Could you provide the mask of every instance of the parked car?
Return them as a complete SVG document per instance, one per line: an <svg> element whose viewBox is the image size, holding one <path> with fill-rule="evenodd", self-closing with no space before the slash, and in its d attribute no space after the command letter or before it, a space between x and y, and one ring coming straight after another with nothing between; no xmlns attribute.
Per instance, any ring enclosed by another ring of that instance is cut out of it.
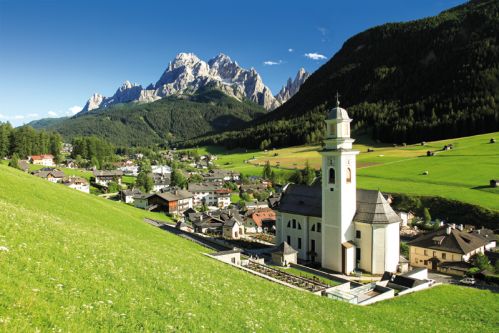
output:
<svg viewBox="0 0 499 333"><path fill-rule="evenodd" d="M476 282L474 278L468 277L461 279L460 282L461 284L470 285L475 285Z"/></svg>

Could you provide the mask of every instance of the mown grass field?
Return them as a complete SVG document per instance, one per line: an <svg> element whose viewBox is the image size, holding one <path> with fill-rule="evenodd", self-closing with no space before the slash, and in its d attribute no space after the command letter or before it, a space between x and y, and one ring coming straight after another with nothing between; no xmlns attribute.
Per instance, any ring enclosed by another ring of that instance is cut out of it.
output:
<svg viewBox="0 0 499 333"><path fill-rule="evenodd" d="M487 134L448 140L429 142L424 146L418 145L409 145L405 147L376 147L359 144L353 147L361 152L358 156L358 187L368 189L378 189L382 191L421 195L440 196L482 206L494 210L499 210L499 188L492 188L488 186L490 179L499 179L499 143L489 144L490 137L499 140L499 132ZM249 152L239 150L225 151L218 147L208 147L199 150L203 152L210 152L217 155L217 163L220 167L237 170L246 174L255 175L261 175L262 167L268 160L275 167L289 171L296 168L302 168L307 161L316 169L320 168L319 146L300 146L273 150ZM441 151L443 145L454 144L454 149L447 151ZM436 155L431 157L425 156L428 150L436 151ZM373 148L374 152L367 153L367 148ZM423 175L423 171L428 171L428 175Z"/></svg>
<svg viewBox="0 0 499 333"><path fill-rule="evenodd" d="M357 307L284 287L259 278L204 256L205 248L144 223L142 218L151 215L122 203L109 201L42 180L0 164L0 332L47 331L67 331L80 332L97 331L272 332L292 331L313 332L493 332L499 326L499 296L491 292L456 286L443 286L366 307Z"/></svg>

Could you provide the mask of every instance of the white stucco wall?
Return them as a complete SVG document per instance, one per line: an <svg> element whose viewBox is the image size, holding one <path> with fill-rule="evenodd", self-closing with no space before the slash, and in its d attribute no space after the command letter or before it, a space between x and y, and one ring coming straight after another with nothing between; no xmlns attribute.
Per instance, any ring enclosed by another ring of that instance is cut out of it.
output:
<svg viewBox="0 0 499 333"><path fill-rule="evenodd" d="M354 226L352 221L356 211L356 159L357 151L343 151L332 150L321 152L322 158L322 210L323 224L322 247L322 267L337 271L342 271L343 267L342 260L342 243L354 240ZM335 184L329 183L329 172L330 168L335 168ZM347 169L351 170L351 179L347 183Z"/></svg>
<svg viewBox="0 0 499 333"><path fill-rule="evenodd" d="M382 274L385 271L396 272L400 257L400 227L399 223L392 223L385 226L385 251L384 249L385 256L385 264L384 271L378 274Z"/></svg>
<svg viewBox="0 0 499 333"><path fill-rule="evenodd" d="M372 265L371 267L372 260L372 225L364 223L356 222L355 225L357 230L361 231L361 238L355 238L355 242L357 246L361 251L361 258L359 268L367 272L372 272Z"/></svg>

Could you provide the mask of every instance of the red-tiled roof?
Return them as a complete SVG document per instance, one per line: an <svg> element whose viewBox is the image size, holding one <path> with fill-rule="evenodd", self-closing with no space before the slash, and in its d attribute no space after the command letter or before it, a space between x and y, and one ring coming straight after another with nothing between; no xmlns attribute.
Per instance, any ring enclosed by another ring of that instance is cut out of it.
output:
<svg viewBox="0 0 499 333"><path fill-rule="evenodd" d="M262 221L267 220L275 220L276 218L276 213L271 209L261 209L256 211L250 216L258 227L262 227Z"/></svg>
<svg viewBox="0 0 499 333"><path fill-rule="evenodd" d="M31 158L33 160L39 160L48 159L52 159L54 158L53 155L49 154L46 154L42 155L32 155Z"/></svg>

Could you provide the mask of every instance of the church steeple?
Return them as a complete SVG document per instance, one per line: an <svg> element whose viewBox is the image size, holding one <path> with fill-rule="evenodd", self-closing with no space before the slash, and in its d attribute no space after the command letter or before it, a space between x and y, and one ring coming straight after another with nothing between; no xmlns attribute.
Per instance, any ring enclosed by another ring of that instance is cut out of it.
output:
<svg viewBox="0 0 499 333"><path fill-rule="evenodd" d="M340 107L339 94L336 93L336 107L330 110L326 120L325 148L321 151L322 159L322 222L324 226L322 234L322 258L321 263L323 267L348 274L355 268L355 260L351 242L354 238L354 226L352 222L356 209L356 156L359 152L352 149L353 140L350 136L350 119L346 110Z"/></svg>
<svg viewBox="0 0 499 333"><path fill-rule="evenodd" d="M326 121L325 149L328 150L347 149L351 149L353 141L350 137L350 123L353 119L350 119L346 110L340 107L339 95L337 92L336 97L336 107L330 110L327 116Z"/></svg>

